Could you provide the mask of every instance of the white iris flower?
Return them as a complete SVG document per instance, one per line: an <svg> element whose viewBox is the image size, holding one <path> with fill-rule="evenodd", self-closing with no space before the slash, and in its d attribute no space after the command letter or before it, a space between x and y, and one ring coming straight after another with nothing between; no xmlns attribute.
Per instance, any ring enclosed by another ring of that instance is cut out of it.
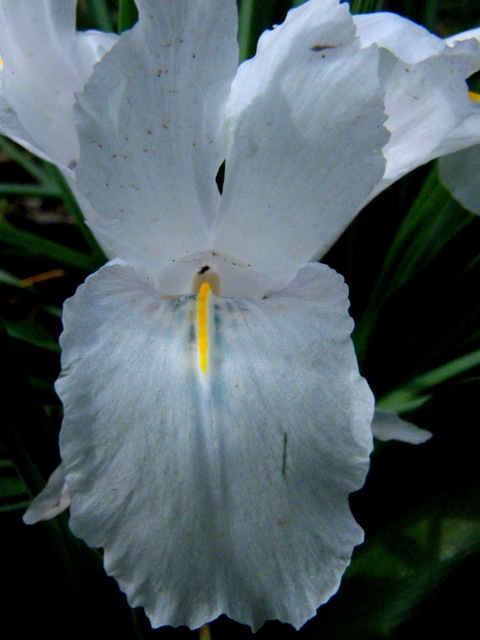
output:
<svg viewBox="0 0 480 640"><path fill-rule="evenodd" d="M458 148L466 146L465 141L470 145L474 142L477 144L442 158L440 164L440 176L445 185L449 188L452 194L463 206L476 214L480 214L480 94L476 92L469 93L474 109L472 114L454 133L459 142ZM475 38L480 42L480 27L456 35L449 39L450 44L460 41Z"/></svg>
<svg viewBox="0 0 480 640"><path fill-rule="evenodd" d="M363 533L349 510L348 495L364 484L372 442L373 396L358 370L350 334L347 289L340 275L317 262L368 200L403 174L446 150L448 138L472 113L464 79L480 67L479 45L474 41L450 46L408 21L389 14L353 17L339 0L313 0L290 12L284 24L262 35L256 57L237 68L235 0L137 0L140 22L104 55L77 101L78 139L73 127L73 95L86 81L60 83L58 106L49 94L58 85L49 65L59 47L66 55L83 37L73 30L73 2L39 1L35 19L15 8L27 2L1 0L0 50L4 58L2 130L68 171L76 166L76 188L89 205L85 215L112 260L90 278L65 305L62 372L57 388L66 409L60 444L71 505L71 529L92 546L104 548L105 569L117 579L132 606L143 605L153 625L186 625L195 628L223 613L256 629L272 617L300 626L333 594ZM53 481L62 507L68 503L61 470ZM43 128L47 122L62 131L55 147ZM26 41L43 60L39 77L36 57L23 55ZM225 159L225 178L221 195L214 178ZM18 41L12 35L24 28L30 39ZM43 94L51 106L40 110Z"/></svg>
<svg viewBox="0 0 480 640"><path fill-rule="evenodd" d="M117 41L117 36L96 31L75 32L75 12L76 0L0 0L0 54L3 61L0 67L0 131L35 154L56 164L66 175L70 175L78 159L79 148L73 109L75 100L74 93L80 91L91 74L95 63Z"/></svg>

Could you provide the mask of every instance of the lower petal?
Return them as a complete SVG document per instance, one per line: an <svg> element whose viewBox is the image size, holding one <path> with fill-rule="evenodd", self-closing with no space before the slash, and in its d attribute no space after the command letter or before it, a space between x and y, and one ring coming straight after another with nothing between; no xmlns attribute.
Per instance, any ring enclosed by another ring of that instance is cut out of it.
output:
<svg viewBox="0 0 480 640"><path fill-rule="evenodd" d="M432 433L426 430L422 429L411 423L401 419L396 413L389 411L376 408L372 425L373 436L378 440L385 441L395 440L412 444L421 444L432 438Z"/></svg>
<svg viewBox="0 0 480 640"><path fill-rule="evenodd" d="M372 394L359 374L350 335L347 290L341 277L323 265L304 267L289 287L262 300L249 301L215 297L205 289L197 295L163 296L142 282L131 267L113 263L96 272L66 305L63 345L63 373L57 385L66 409L60 444L71 498L71 528L92 546L105 548L105 567L126 592L131 606L143 605L153 625L187 625L194 629L223 613L256 629L269 619L279 619L299 627L336 591L354 546L362 541L363 533L349 512L348 495L364 483L371 446Z"/></svg>
<svg viewBox="0 0 480 640"><path fill-rule="evenodd" d="M62 462L54 471L49 478L47 484L41 492L36 496L23 516L23 520L25 524L30 525L42 521L52 519L67 509L70 504L70 498L65 480L65 468Z"/></svg>

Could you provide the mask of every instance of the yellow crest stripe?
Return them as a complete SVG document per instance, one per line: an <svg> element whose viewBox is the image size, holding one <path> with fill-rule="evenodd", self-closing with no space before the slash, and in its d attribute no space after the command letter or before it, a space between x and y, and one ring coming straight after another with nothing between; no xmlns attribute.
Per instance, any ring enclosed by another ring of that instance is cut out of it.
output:
<svg viewBox="0 0 480 640"><path fill-rule="evenodd" d="M202 373L206 372L208 365L208 298L211 288L209 282L202 282L198 295L198 315L197 319L198 333L199 362Z"/></svg>
<svg viewBox="0 0 480 640"><path fill-rule="evenodd" d="M468 93L471 100L475 102L480 102L480 94L472 91L469 91Z"/></svg>

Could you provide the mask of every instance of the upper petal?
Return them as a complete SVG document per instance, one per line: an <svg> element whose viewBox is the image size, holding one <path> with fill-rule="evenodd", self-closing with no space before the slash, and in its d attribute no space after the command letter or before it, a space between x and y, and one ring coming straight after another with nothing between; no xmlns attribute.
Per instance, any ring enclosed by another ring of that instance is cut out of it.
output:
<svg viewBox="0 0 480 640"><path fill-rule="evenodd" d="M201 291L199 296L163 297L139 279L132 267L111 263L89 279L66 305L62 342L64 371L57 385L66 410L60 444L72 500L71 529L93 546L104 547L106 568L119 582L133 606L144 605L153 625L188 625L195 628L223 613L256 628L273 617L300 627L336 590L354 545L362 541L362 532L349 511L348 494L363 485L371 446L372 395L359 375L350 335L352 324L347 312L347 292L342 278L322 264L303 268L289 288L258 301L224 299Z"/></svg>
<svg viewBox="0 0 480 640"><path fill-rule="evenodd" d="M209 248L208 224L217 211L219 195L215 180L218 169L224 157L223 115L224 107L237 66L238 52L236 41L236 4L231 0L139 0L139 22L96 67L94 75L79 99L79 133L81 141L81 159L78 169L78 186L101 218L93 229L110 252L141 268L152 278L172 261Z"/></svg>
<svg viewBox="0 0 480 640"><path fill-rule="evenodd" d="M0 51L4 64L2 76L3 93L8 106L13 110L27 135L20 138L12 122L2 117L2 133L11 137L39 155L50 160L64 169L72 168L77 161L79 149L73 113L74 93L82 89L95 63L104 52L112 46L117 38L112 34L103 34L99 32L75 33L75 12L76 0L38 0L31 2L24 0L0 0Z"/></svg>
<svg viewBox="0 0 480 640"><path fill-rule="evenodd" d="M381 47L380 75L385 92L385 101L388 118L386 125L392 136L383 151L388 161L384 178L371 194L369 200L406 173L436 157L460 148L462 143L452 137L454 132L474 114L474 107L469 99L465 80L480 67L480 44L474 39L451 46L412 22L395 14L378 13L354 16L355 22L363 47L376 43ZM474 144L474 140L464 140L464 145Z"/></svg>
<svg viewBox="0 0 480 640"><path fill-rule="evenodd" d="M276 276L283 285L313 256L320 257L349 223L359 205L380 179L385 166L381 151L388 137L384 128L383 95L377 79L378 54L376 47L361 51L347 4L339 5L338 0L313 0L289 12L284 24L262 35L255 58L242 64L234 81L226 112L228 144L225 181L220 212L215 228L214 249L226 255L230 255Z"/></svg>

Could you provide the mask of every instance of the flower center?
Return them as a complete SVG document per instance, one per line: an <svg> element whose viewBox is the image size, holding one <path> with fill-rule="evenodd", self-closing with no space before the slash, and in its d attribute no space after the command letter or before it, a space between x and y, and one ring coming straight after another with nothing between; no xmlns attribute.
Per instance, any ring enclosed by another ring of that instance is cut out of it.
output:
<svg viewBox="0 0 480 640"><path fill-rule="evenodd" d="M220 296L220 277L209 264L206 263L199 267L193 279L192 288L193 293L199 293L203 284L207 282L215 296Z"/></svg>

